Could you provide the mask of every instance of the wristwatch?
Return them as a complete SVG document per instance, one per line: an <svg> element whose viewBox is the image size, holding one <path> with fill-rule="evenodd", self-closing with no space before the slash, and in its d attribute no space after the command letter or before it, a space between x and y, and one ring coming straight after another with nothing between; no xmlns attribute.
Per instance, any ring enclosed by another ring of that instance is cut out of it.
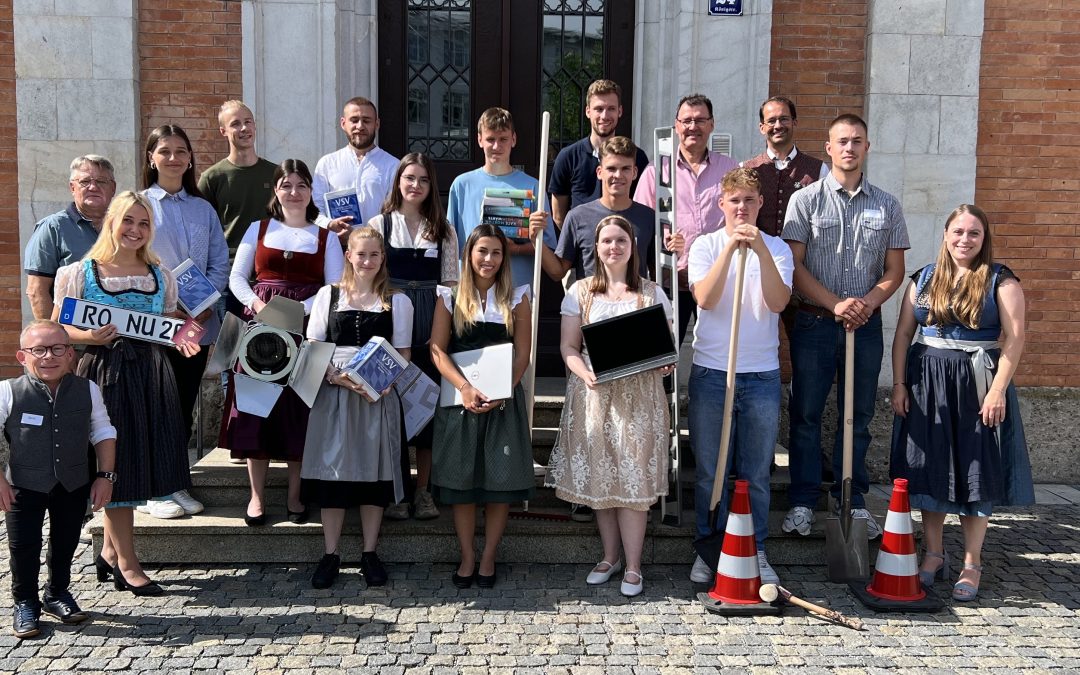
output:
<svg viewBox="0 0 1080 675"><path fill-rule="evenodd" d="M115 484L118 478L118 474L116 472L108 471L101 471L96 473L95 478L103 478L107 479L110 483Z"/></svg>

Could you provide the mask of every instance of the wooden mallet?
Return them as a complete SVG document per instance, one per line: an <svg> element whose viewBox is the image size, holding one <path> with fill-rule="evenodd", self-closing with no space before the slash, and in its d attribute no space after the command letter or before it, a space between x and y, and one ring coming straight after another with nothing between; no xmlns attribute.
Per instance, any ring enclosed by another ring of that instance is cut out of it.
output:
<svg viewBox="0 0 1080 675"><path fill-rule="evenodd" d="M825 619L856 630L864 630L864 624L859 618L847 617L836 611L807 601L793 595L789 590L777 584L762 584L759 590L759 596L765 602L773 603L779 598L784 601L802 608Z"/></svg>

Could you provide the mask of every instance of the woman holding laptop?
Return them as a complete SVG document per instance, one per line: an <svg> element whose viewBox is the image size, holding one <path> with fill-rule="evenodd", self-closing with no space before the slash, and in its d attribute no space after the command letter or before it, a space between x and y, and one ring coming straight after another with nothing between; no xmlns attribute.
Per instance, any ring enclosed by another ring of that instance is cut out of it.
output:
<svg viewBox="0 0 1080 675"><path fill-rule="evenodd" d="M554 487L559 498L593 508L605 555L586 578L589 584L603 584L625 567L621 588L623 595L634 596L642 592L641 558L648 512L658 498L667 494L667 468L670 428L662 378L674 369L669 366L598 384L582 340L581 325L621 315L654 304L661 304L670 322L672 311L668 299L659 285L640 277L634 231L627 219L616 215L602 219L595 229L596 273L578 281L568 290L562 303L561 352L570 372L558 439L552 453L547 484Z"/></svg>
<svg viewBox="0 0 1080 675"><path fill-rule="evenodd" d="M455 290L439 285L430 345L431 356L444 381L460 392L461 405L438 408L435 416L432 479L434 499L452 506L455 527L461 548L461 561L451 580L459 588L495 586L495 555L508 519L510 503L529 499L534 490L531 447L525 398L520 382L530 360L530 310L528 285L513 287L510 269L507 238L497 226L482 223L471 232L464 247L461 279ZM512 392L509 398L494 400L472 385L451 358L452 354L513 343L512 364L508 367ZM485 546L478 563L474 551L476 504L485 504Z"/></svg>

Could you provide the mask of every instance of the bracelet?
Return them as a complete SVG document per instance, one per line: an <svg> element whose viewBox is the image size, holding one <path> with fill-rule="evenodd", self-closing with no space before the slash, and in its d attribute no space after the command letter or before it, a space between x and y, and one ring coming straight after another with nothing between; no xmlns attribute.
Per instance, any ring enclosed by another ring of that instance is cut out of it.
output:
<svg viewBox="0 0 1080 675"><path fill-rule="evenodd" d="M459 386L457 388L458 391L463 391L464 388L470 383L466 380Z"/></svg>

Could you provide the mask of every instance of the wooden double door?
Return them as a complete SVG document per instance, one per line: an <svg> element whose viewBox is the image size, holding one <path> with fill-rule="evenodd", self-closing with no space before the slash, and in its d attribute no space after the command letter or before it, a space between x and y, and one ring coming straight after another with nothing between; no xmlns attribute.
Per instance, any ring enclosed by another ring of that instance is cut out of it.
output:
<svg viewBox="0 0 1080 675"><path fill-rule="evenodd" d="M561 148L589 134L588 122L583 116L585 92L592 81L604 77L622 86L624 114L617 132L630 134L633 90L634 0L380 0L378 29L379 65L380 146L399 157L410 152L425 152L435 160L439 186L444 200L455 177L483 165L483 154L476 142L476 122L483 110L493 106L506 107L514 116L518 142L511 155L512 164L532 175L538 175L541 112L551 112L548 159L551 163ZM541 292L541 322L538 353L538 376L562 376L564 371L558 348L560 285L544 277Z"/></svg>

